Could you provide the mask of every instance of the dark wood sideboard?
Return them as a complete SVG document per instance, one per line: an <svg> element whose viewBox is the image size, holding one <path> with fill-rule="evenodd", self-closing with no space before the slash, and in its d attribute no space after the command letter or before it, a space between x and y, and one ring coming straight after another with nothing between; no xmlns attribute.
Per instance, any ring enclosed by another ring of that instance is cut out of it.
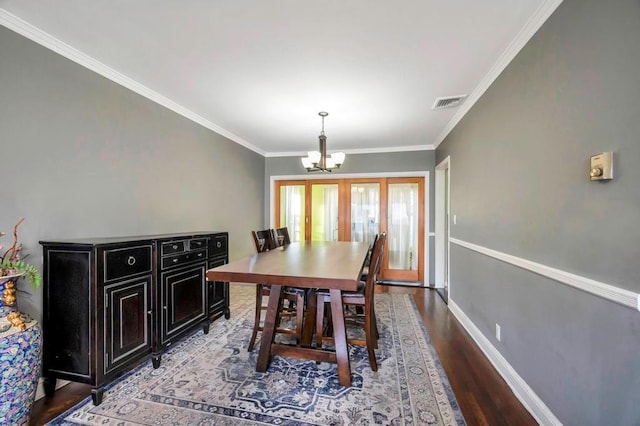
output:
<svg viewBox="0 0 640 426"><path fill-rule="evenodd" d="M162 351L199 326L208 334L210 322L224 315L227 320L230 316L228 282L206 282L206 269L228 263L228 234L224 232L196 232L174 234L128 237L40 241L43 248L44 291L43 296L43 370L45 394L52 395L55 391L57 378L91 384L94 405L101 404L104 386L117 377L145 359L151 358L154 368L160 367Z"/></svg>

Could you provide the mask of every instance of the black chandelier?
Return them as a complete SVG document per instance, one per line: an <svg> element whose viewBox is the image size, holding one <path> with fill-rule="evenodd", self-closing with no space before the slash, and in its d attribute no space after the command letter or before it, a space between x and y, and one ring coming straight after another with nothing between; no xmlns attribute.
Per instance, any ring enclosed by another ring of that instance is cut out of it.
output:
<svg viewBox="0 0 640 426"><path fill-rule="evenodd" d="M319 137L319 151L309 151L307 157L301 158L302 163L308 172L322 171L323 172L331 172L333 169L338 168L344 163L345 158L345 154L341 152L332 153L330 157L327 157L326 150L326 143L327 139L324 132L324 118L329 115L326 111L317 113L322 117L322 130Z"/></svg>

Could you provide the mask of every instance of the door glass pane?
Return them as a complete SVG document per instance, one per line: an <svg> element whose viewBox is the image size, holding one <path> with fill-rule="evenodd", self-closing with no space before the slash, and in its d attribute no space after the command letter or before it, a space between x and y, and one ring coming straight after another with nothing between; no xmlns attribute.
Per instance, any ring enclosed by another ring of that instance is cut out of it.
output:
<svg viewBox="0 0 640 426"><path fill-rule="evenodd" d="M338 184L312 184L311 198L311 241L338 241Z"/></svg>
<svg viewBox="0 0 640 426"><path fill-rule="evenodd" d="M280 187L280 216L279 220L280 226L287 226L291 242L295 242L304 241L305 231L305 185L284 185Z"/></svg>
<svg viewBox="0 0 640 426"><path fill-rule="evenodd" d="M388 189L388 231L387 242L389 258L389 269L417 270L418 236L418 183L399 183L397 184L389 184Z"/></svg>
<svg viewBox="0 0 640 426"><path fill-rule="evenodd" d="M351 241L356 242L364 242L369 243L373 242L375 235L379 233L380 225L380 183L357 183L351 185Z"/></svg>

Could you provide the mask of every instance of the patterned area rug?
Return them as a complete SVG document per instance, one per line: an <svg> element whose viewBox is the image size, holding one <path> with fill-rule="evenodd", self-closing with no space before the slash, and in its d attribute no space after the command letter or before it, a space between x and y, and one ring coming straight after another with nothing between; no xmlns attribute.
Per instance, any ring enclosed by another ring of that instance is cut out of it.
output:
<svg viewBox="0 0 640 426"><path fill-rule="evenodd" d="M160 368L153 370L150 361L120 379L105 392L102 404L95 407L88 398L50 423L54 425L88 424L111 425L415 425L465 425L464 419L412 299L407 295L376 295L376 310L380 332L379 348L376 352L379 368L377 372L371 372L365 348L350 346L352 388L339 386L336 365L275 356L267 373L256 373L255 368L258 346L251 354L246 350L252 329L255 287L233 284L231 288L231 320L217 319L206 336L200 330L176 344L163 355Z"/></svg>

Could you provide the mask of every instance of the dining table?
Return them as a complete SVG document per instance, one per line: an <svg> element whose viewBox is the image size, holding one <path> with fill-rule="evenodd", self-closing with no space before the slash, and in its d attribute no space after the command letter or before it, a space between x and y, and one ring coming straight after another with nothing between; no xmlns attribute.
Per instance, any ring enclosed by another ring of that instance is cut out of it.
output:
<svg viewBox="0 0 640 426"><path fill-rule="evenodd" d="M274 355L293 357L337 364L339 383L344 386L351 386L350 366L342 297L342 291L356 291L370 244L355 242L343 242L310 241L297 242L265 252L246 257L212 269L207 270L206 276L208 281L226 281L230 283L249 283L269 285L271 289L264 321L261 342L256 364L256 372L266 372ZM303 289L307 294L302 334L300 341L296 345L275 342L275 332L279 315L280 296L284 287ZM329 290L332 323L335 342L335 350L313 346L313 334L315 327L316 309L325 307L317 307L315 293L317 289Z"/></svg>

